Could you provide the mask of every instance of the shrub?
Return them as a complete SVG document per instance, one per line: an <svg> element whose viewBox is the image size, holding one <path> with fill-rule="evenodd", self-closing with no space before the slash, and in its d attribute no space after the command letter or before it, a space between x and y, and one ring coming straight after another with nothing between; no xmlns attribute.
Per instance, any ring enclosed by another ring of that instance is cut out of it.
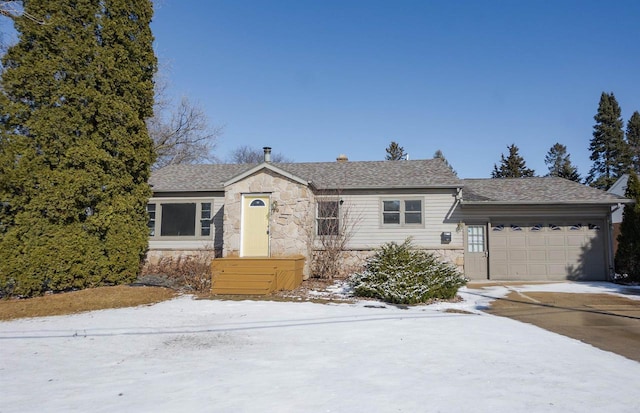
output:
<svg viewBox="0 0 640 413"><path fill-rule="evenodd" d="M623 219L620 225L620 233L618 237L619 245L615 257L615 266L616 272L622 275L614 281L629 284L634 284L640 282L640 181L635 171L629 174L625 196L635 200L636 203L626 204L624 208Z"/></svg>
<svg viewBox="0 0 640 413"><path fill-rule="evenodd" d="M434 299L450 299L454 297L460 287L466 284L467 280L453 265L441 262L431 253L423 251L412 249L411 240L407 239L401 245L394 242L385 244L368 260L364 271L353 275L350 280L356 296L375 298L391 303L400 304L413 304L424 303Z"/></svg>
<svg viewBox="0 0 640 413"><path fill-rule="evenodd" d="M206 252L195 256L181 256L176 258L170 257L162 258L159 263L146 265L143 269L139 280L146 284L160 285L181 290L186 292L205 293L210 292L211 286L211 275L210 264L213 256L209 256Z"/></svg>

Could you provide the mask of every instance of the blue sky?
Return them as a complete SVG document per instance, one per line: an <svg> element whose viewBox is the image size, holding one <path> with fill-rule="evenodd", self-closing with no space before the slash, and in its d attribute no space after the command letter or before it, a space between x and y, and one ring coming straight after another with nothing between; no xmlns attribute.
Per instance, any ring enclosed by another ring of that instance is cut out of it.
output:
<svg viewBox="0 0 640 413"><path fill-rule="evenodd" d="M227 0L195 1L157 0L153 26L156 51L170 84L170 93L176 97L186 96L201 105L213 125L226 126L215 153L223 160L237 146L269 147L298 162L333 161L342 152L352 160L383 160L388 143L396 140L413 159L431 158L436 150L441 149L460 177L488 177L509 144L516 143L528 166L541 175L547 172L543 157L555 142L564 144L584 177L591 166L588 148L601 92L615 92L625 122L640 107L640 1L491 1L263 0Z"/></svg>

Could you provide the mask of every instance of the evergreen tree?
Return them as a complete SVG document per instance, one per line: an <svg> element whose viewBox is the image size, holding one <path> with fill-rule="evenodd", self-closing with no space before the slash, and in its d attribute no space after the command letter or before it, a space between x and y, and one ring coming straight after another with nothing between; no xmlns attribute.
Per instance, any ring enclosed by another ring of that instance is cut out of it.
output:
<svg viewBox="0 0 640 413"><path fill-rule="evenodd" d="M439 148L434 154L433 158L436 159L442 159L447 167L449 167L454 174L456 174L458 173L454 170L445 157L443 153Z"/></svg>
<svg viewBox="0 0 640 413"><path fill-rule="evenodd" d="M621 175L627 172L631 161L629 148L624 139L623 122L621 115L621 110L613 93L608 94L603 92L601 96L597 113L594 117L596 123L593 128L593 137L590 142L589 150L592 152L590 158L594 162L586 180L591 186L605 190L609 189Z"/></svg>
<svg viewBox="0 0 640 413"><path fill-rule="evenodd" d="M640 182L636 173L631 170L627 183L626 197L635 200L635 203L625 205L623 215L623 219L620 225L620 233L618 237L618 248L615 257L615 262L616 272L622 274L627 274L627 282L636 282L640 281Z"/></svg>
<svg viewBox="0 0 640 413"><path fill-rule="evenodd" d="M153 38L149 26L153 10L149 0L78 0L66 2L24 0L24 15L14 19L20 40L3 57L2 89L0 93L0 203L0 295L31 296L48 290L57 291L133 281L147 247L146 203L151 191L147 182L154 158L152 142L147 132L144 120L152 116L153 98L153 78L156 68L156 60L152 47ZM23 16L42 16L43 25Z"/></svg>
<svg viewBox="0 0 640 413"><path fill-rule="evenodd" d="M507 147L509 151L509 155L505 158L504 154L501 154L501 159L499 168L495 163L494 165L494 169L492 173L492 178L513 178L532 177L535 175L535 171L526 167L524 159L520 156L518 147L514 144Z"/></svg>
<svg viewBox="0 0 640 413"><path fill-rule="evenodd" d="M406 158L407 155L403 147L399 146L399 144L394 141L392 141L389 146L386 149L387 154L385 158L387 160L393 160L391 161L407 159Z"/></svg>
<svg viewBox="0 0 640 413"><path fill-rule="evenodd" d="M635 173L640 173L640 113L636 110L632 115L627 124L626 135L626 139L631 151L631 167L637 172Z"/></svg>
<svg viewBox="0 0 640 413"><path fill-rule="evenodd" d="M545 158L545 162L548 166L549 170L548 176L553 176L568 179L576 182L580 182L580 177L575 166L571 164L570 156L567 152L566 146L556 142L549 150Z"/></svg>

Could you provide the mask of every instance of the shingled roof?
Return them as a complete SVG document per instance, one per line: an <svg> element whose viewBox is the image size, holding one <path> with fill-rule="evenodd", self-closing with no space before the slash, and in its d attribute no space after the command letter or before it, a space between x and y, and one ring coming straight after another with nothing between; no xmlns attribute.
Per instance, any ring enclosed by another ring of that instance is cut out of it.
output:
<svg viewBox="0 0 640 413"><path fill-rule="evenodd" d="M556 177L531 177L533 178L493 179L463 179L463 204L573 204L583 204L587 203L602 204L614 204L628 202L626 198L608 193L604 191L586 186L576 182Z"/></svg>
<svg viewBox="0 0 640 413"><path fill-rule="evenodd" d="M359 161L308 163L273 163L268 165L289 173L311 184L318 189L373 189L396 188L454 188L462 186L462 182L441 159L430 159L426 160L392 161ZM255 167L259 164L212 164L210 165L171 165L153 172L150 181L154 192L224 191L224 183Z"/></svg>

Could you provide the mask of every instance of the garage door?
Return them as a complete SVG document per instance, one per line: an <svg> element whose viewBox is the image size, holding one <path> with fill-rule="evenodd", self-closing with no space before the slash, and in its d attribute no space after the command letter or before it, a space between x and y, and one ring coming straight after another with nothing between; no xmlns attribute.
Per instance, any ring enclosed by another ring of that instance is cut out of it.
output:
<svg viewBox="0 0 640 413"><path fill-rule="evenodd" d="M603 223L599 221L574 223L560 222L545 223L525 222L494 224L489 232L489 270L491 279L508 280L606 280L605 249Z"/></svg>

